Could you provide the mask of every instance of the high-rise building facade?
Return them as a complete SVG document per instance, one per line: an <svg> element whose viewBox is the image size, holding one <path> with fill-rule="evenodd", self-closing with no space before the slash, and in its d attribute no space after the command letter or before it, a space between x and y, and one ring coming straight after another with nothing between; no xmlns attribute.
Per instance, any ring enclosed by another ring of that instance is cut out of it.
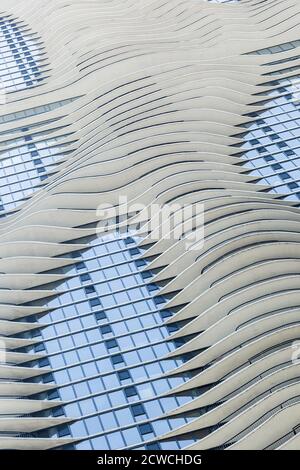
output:
<svg viewBox="0 0 300 470"><path fill-rule="evenodd" d="M300 86L300 6L292 0L219 0L139 0L2 0L0 26L1 93L0 98L0 408L0 449L111 449L154 450L193 449L300 449L300 320L300 188ZM168 214L158 218L159 209L175 205L191 209L185 221Z"/></svg>

